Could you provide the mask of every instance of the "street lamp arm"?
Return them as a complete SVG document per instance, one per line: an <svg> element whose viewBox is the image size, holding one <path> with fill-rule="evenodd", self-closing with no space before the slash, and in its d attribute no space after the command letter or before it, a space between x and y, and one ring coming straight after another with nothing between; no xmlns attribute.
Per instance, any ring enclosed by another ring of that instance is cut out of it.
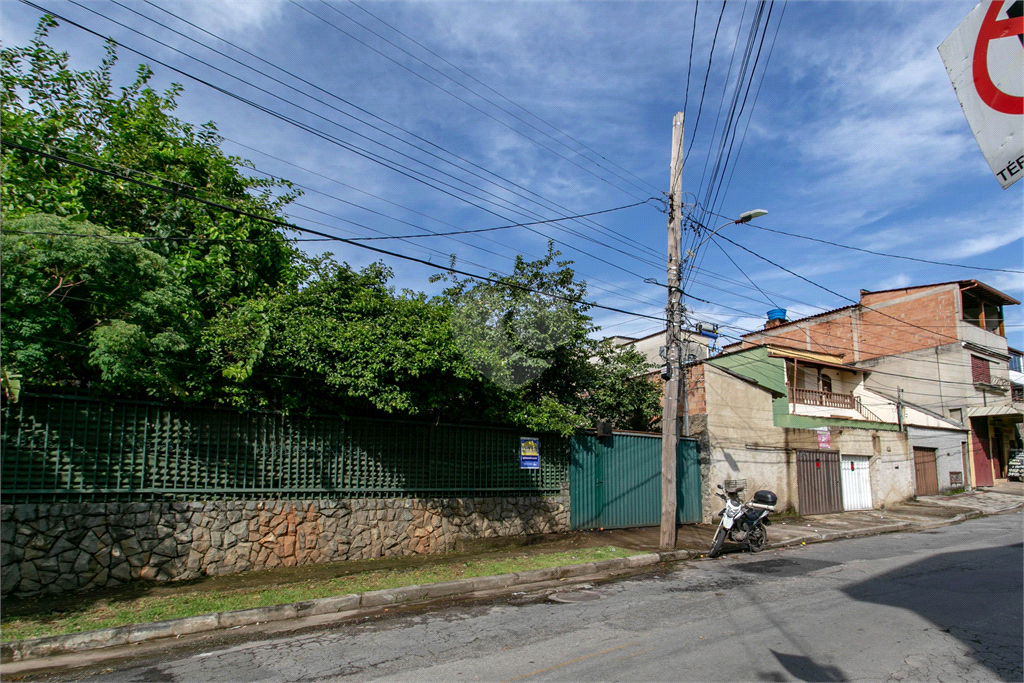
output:
<svg viewBox="0 0 1024 683"><path fill-rule="evenodd" d="M763 209L755 209L749 211L743 212L738 219L726 222L716 228L694 247L687 251L684 261L695 255L695 252L723 228L730 225L747 223L755 218L767 215L767 211Z"/></svg>

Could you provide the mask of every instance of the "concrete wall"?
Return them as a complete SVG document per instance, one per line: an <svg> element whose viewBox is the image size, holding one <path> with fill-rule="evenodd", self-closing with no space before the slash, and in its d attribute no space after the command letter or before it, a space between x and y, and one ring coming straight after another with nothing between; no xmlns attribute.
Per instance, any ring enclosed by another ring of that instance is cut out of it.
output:
<svg viewBox="0 0 1024 683"><path fill-rule="evenodd" d="M1010 405L1010 390L999 391L974 385L971 373L971 352L958 342L926 349L874 359L857 364L868 372L864 387L889 397L896 397L898 387L903 390L905 400L947 417L967 419L967 408L986 406ZM1006 362L990 357L990 371L994 379L1000 377L1008 381L1008 367Z"/></svg>
<svg viewBox="0 0 1024 683"><path fill-rule="evenodd" d="M969 432L943 429L932 429L910 426L908 432L912 447L931 448L936 448L936 464L938 485L940 492L951 488L949 472L961 472L965 482L969 481L970 474L965 472L962 451L962 444L969 442Z"/></svg>
<svg viewBox="0 0 1024 683"><path fill-rule="evenodd" d="M450 551L458 540L570 531L569 498L567 489L561 495L499 498L178 502L0 505L0 585L4 594L28 596L44 592L55 593L121 584L134 579L169 581L283 566Z"/></svg>
<svg viewBox="0 0 1024 683"><path fill-rule="evenodd" d="M819 450L816 430L776 427L773 414L772 393L705 362L700 389L704 392L701 401L707 406L706 432L702 435L702 458L707 460L703 483L704 521L710 523L721 506L714 494L717 485L728 479L746 479L748 495L759 489L773 490L778 496L778 509L797 508L799 495L796 462L796 450ZM830 429L831 449L849 455L861 455L869 457L873 504L877 508L907 500L915 495L913 457L908 437L903 432L832 425Z"/></svg>
<svg viewBox="0 0 1024 683"><path fill-rule="evenodd" d="M774 426L772 407L772 394L759 386L742 380L712 365L704 363L704 401L707 407L707 438L709 463L703 494L705 523L715 521L714 515L720 509L719 500L714 495L717 485L728 479L746 479L749 494L761 489L773 490L779 496L778 509L795 508L796 475L795 454L786 452L785 431Z"/></svg>

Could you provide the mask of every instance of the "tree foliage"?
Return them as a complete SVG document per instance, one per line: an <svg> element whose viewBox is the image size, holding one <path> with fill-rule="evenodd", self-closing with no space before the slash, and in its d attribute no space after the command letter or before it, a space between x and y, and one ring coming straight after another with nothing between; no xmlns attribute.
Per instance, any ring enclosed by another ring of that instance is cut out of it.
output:
<svg viewBox="0 0 1024 683"><path fill-rule="evenodd" d="M89 383L114 391L167 397L184 396L194 343L194 323L199 311L190 291L181 282L165 258L141 246L136 240L120 237L90 223L43 215L5 222L0 248L3 254L2 285L4 300L0 324L3 365L16 371L36 385L83 385Z"/></svg>
<svg viewBox="0 0 1024 683"><path fill-rule="evenodd" d="M584 284L554 250L535 262L518 258L512 275L477 279L444 278L449 285L439 297L392 288L390 269L376 263L358 272L330 257L309 258L274 225L6 146L0 151L3 267L2 364L5 376L21 376L22 385L90 386L109 393L302 411L415 416L437 420L515 424L531 430L569 432L605 419L618 427L643 428L658 411L657 387L646 381L643 357L596 341ZM115 90L111 74L117 58L112 44L98 70L73 71L68 58L45 43L54 20L45 18L28 46L0 49L0 122L4 142L13 142L279 220L284 207L297 196L288 183L250 177L247 161L223 154L214 123L196 127L173 116L181 86L159 93L148 86L153 72L141 65L132 84Z"/></svg>
<svg viewBox="0 0 1024 683"><path fill-rule="evenodd" d="M452 397L476 377L454 346L445 310L426 299L425 295L408 292L397 293L387 284L392 272L380 264L372 264L359 273L326 257L311 265L308 280L293 288L250 299L216 317L204 333L204 347L227 381L224 391L235 403L273 405L284 399L284 407L322 408L327 405L345 412L375 411L412 415L446 414Z"/></svg>
<svg viewBox="0 0 1024 683"><path fill-rule="evenodd" d="M4 139L267 217L279 217L282 209L297 196L288 183L250 177L241 171L251 165L220 150L221 139L213 122L196 127L172 116L183 87L175 85L162 94L148 86L153 74L147 66L139 66L134 83L118 90L112 84L112 70L118 57L111 43L99 69L82 72L68 68L69 54L56 51L46 43L47 31L57 24L52 18L43 18L30 45L0 49L0 124ZM148 243L146 247L166 257L192 289L206 312L213 312L224 301L295 281L296 252L291 242L273 225L115 178L105 176L9 147L3 148L0 204L5 221L40 212L90 222L116 233L162 238Z"/></svg>

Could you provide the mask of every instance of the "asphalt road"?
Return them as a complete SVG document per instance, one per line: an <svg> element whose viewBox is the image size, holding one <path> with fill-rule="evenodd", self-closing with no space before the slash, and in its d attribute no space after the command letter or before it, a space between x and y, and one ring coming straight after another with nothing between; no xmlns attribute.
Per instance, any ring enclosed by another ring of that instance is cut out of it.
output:
<svg viewBox="0 0 1024 683"><path fill-rule="evenodd" d="M555 603L538 596L519 596L507 601L394 616L271 641L252 642L218 651L182 654L84 678L91 681L468 681L958 681L1023 680L1022 513L1014 513L927 531L856 539L752 555L747 553L688 563L665 575L607 583L581 592L584 602Z"/></svg>

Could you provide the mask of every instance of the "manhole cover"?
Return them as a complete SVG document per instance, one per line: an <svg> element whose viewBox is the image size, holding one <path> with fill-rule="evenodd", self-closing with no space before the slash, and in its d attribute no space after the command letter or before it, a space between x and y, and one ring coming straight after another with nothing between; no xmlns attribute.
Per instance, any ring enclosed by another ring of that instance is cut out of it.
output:
<svg viewBox="0 0 1024 683"><path fill-rule="evenodd" d="M593 601L601 599L601 595L593 592L583 591L573 591L569 592L559 592L549 595L548 599L553 602L560 603L573 603Z"/></svg>

